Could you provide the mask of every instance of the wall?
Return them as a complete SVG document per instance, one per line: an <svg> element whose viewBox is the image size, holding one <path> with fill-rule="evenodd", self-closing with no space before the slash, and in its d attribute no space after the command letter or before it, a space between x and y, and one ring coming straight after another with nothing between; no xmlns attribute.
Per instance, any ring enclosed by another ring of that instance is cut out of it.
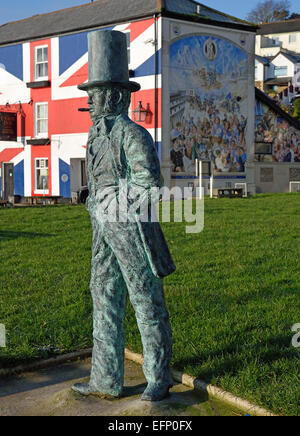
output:
<svg viewBox="0 0 300 436"><path fill-rule="evenodd" d="M164 93L163 138L163 167L168 168L169 176L175 184L181 184L183 179L188 185L195 177L195 158L212 160L215 175L219 185L223 185L246 178L246 154L250 155L250 163L253 160L253 142L254 132L252 127L254 122L254 49L255 35L231 29L218 28L212 26L165 19L163 29L163 71L165 78L163 82ZM248 182L253 188L254 176L253 169L250 164Z"/></svg>
<svg viewBox="0 0 300 436"><path fill-rule="evenodd" d="M295 64L286 58L284 55L280 54L273 60L272 59L272 64L277 67L288 67L287 74L286 76L289 77L293 77L295 73Z"/></svg>
<svg viewBox="0 0 300 436"><path fill-rule="evenodd" d="M289 192L289 181L300 181L300 131L290 124L286 118L276 112L270 107L262 102L258 99L256 103L256 117L255 142L264 145L264 142L270 149L270 154L256 154L255 157L256 162L255 167L255 179L257 188L257 192Z"/></svg>
<svg viewBox="0 0 300 436"><path fill-rule="evenodd" d="M264 64L260 62L257 60L255 60L256 71L255 80L256 81L258 81L263 82L265 79L265 73Z"/></svg>
<svg viewBox="0 0 300 436"><path fill-rule="evenodd" d="M33 196L37 194L34 189L34 158L39 157L49 158L49 195L71 197L70 170L71 159L84 159L86 153L85 146L91 122L88 112L78 112L78 108L87 107L87 93L77 89L77 85L88 80L88 54L87 31L68 35L63 35L43 40L28 42L7 47L0 47L0 109L18 112L21 104L21 111L25 121L25 130L18 139L22 148L22 153L24 173L23 188L25 196ZM141 91L133 94L131 108L135 110L140 100L144 108L149 108L149 115L143 126L148 129L156 143L157 150L161 155L161 36L161 19L150 18L136 22L119 24L108 28L130 34L130 50L131 56L129 68L134 70L134 80L141 84ZM48 49L50 86L36 89L28 89L26 83L34 81L34 46L47 45ZM35 146L27 145L26 140L34 138L34 105L38 102L48 102L48 134L50 141L50 145L44 146ZM154 43L156 33L158 42L156 48ZM8 143L3 150L10 148Z"/></svg>
<svg viewBox="0 0 300 436"><path fill-rule="evenodd" d="M299 52L300 36L300 30L299 32L275 34L273 35L264 35L267 37L271 39L273 38L271 37L279 37L279 41L281 42L281 47L288 50L296 52ZM273 47L261 48L261 39L262 35L257 35L256 40L256 54L263 56L274 56L280 51L280 47ZM296 42L290 43L289 40L289 35L292 35L296 35Z"/></svg>
<svg viewBox="0 0 300 436"><path fill-rule="evenodd" d="M288 163L278 163L274 164L266 162L258 162L255 166L255 178L257 189L257 193L285 193L289 192L290 188L290 181L299 181L298 188L299 190L300 186L300 165Z"/></svg>

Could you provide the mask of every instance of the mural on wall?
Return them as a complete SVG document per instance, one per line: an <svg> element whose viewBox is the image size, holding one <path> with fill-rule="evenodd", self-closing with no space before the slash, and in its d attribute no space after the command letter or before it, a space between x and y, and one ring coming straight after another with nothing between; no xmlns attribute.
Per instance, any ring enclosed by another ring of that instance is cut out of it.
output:
<svg viewBox="0 0 300 436"><path fill-rule="evenodd" d="M246 143L248 84L248 57L245 52L229 42L215 37L207 36L191 36L172 43L170 50L170 101L171 139L171 159L173 166L173 172L195 174L195 159L212 160L215 172L244 172L247 155Z"/></svg>
<svg viewBox="0 0 300 436"><path fill-rule="evenodd" d="M255 157L256 161L277 162L300 162L300 131L290 125L288 121L277 114L270 108L259 100L256 100L256 118L255 141L256 152Z"/></svg>

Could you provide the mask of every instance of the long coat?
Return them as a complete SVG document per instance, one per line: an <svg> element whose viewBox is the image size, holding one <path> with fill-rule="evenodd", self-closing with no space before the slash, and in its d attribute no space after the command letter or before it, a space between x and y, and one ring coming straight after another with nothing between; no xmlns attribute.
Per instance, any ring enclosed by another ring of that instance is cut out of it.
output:
<svg viewBox="0 0 300 436"><path fill-rule="evenodd" d="M107 188L113 188L117 195L121 180L127 180L128 193L138 187L142 187L149 192L151 188L161 188L160 163L151 136L147 130L131 121L127 115L122 114L116 117L102 117L96 126L91 126L87 148L87 172L89 195L87 207L91 215L95 219L98 205L97 194ZM162 278L171 274L176 269L159 223L150 221L142 222L137 217L136 224L141 238L136 243L142 243L152 270L155 276ZM128 207L132 201L128 198Z"/></svg>

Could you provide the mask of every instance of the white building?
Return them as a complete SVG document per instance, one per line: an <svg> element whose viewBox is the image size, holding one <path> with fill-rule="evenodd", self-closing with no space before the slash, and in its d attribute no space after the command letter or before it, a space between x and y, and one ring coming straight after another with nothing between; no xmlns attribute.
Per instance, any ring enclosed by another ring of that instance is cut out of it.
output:
<svg viewBox="0 0 300 436"><path fill-rule="evenodd" d="M255 54L256 52L255 77L256 86L261 90L267 93L272 92L278 95L278 100L285 105L291 104L292 98L299 93L300 81L300 19L261 24L257 32Z"/></svg>
<svg viewBox="0 0 300 436"><path fill-rule="evenodd" d="M264 24L260 24L260 28L258 30L256 40L256 47L255 51L257 55L264 57L274 57L279 53L282 48L294 52L299 52L300 42L300 18L297 19Z"/></svg>

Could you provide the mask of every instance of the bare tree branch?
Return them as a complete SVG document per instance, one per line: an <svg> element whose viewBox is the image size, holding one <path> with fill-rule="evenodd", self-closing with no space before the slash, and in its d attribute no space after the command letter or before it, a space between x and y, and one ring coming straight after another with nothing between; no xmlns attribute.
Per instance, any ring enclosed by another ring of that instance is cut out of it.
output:
<svg viewBox="0 0 300 436"><path fill-rule="evenodd" d="M289 0L263 0L258 2L256 6L247 16L247 20L254 23L266 23L276 21L287 20L290 14L290 9L291 5Z"/></svg>

